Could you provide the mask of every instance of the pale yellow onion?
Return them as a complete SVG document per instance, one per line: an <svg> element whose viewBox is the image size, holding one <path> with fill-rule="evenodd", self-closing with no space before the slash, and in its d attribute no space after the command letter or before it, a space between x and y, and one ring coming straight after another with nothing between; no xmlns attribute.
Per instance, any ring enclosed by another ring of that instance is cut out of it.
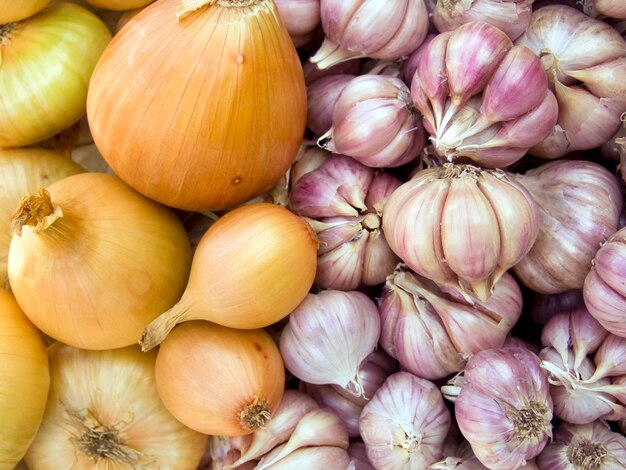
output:
<svg viewBox="0 0 626 470"><path fill-rule="evenodd" d="M187 281L191 262L191 249L182 223L171 209L162 206L140 195L114 176L100 173L82 173L67 177L49 186L48 202L45 193L24 198L13 220L16 227L9 250L8 270L11 287L19 304L34 324L49 336L72 346L90 349L106 349L126 346L136 343L144 327L162 311L171 307L180 297Z"/></svg>
<svg viewBox="0 0 626 470"><path fill-rule="evenodd" d="M301 64L294 47L272 0L159 0L146 7L129 21L115 36L98 63L89 87L87 110L94 139L103 156L119 177L143 194L164 204L181 209L198 211L230 209L270 189L284 174L296 157L306 126L306 92Z"/></svg>
<svg viewBox="0 0 626 470"><path fill-rule="evenodd" d="M93 70L98 59L111 38L111 34L106 25L93 13L77 5L68 3L54 3L38 14L21 22L0 25L0 89L2 93L0 104L0 147L13 147L29 145L58 133L79 120L86 110L87 87Z"/></svg>
<svg viewBox="0 0 626 470"><path fill-rule="evenodd" d="M137 346L105 351L88 351L57 343L49 347L51 382L49 400L40 429L26 455L25 461L31 470L77 470L150 469L195 470L204 452L208 437L183 426L169 413L159 398L156 391L155 370L156 353L142 353Z"/></svg>
<svg viewBox="0 0 626 470"><path fill-rule="evenodd" d="M2 225L0 232L0 287L8 288L7 265L8 254L12 233L10 226L10 219L22 197L29 192L35 192L41 187L45 187L64 177L84 171L81 167L58 151L34 148L0 149L0 221Z"/></svg>
<svg viewBox="0 0 626 470"><path fill-rule="evenodd" d="M43 339L37 330L25 316L10 293L0 289L0 470L12 470L24 455L36 434L44 414L50 382L48 360Z"/></svg>
<svg viewBox="0 0 626 470"><path fill-rule="evenodd" d="M84 0L89 4L95 7L110 10L129 10L144 7L151 3L155 0Z"/></svg>
<svg viewBox="0 0 626 470"><path fill-rule="evenodd" d="M0 0L0 24L5 24L22 20L32 16L47 6L50 2L50 0Z"/></svg>

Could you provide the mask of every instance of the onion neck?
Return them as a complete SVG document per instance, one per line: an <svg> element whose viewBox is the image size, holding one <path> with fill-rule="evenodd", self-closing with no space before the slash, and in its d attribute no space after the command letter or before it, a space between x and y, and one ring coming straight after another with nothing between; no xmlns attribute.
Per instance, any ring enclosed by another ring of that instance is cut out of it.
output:
<svg viewBox="0 0 626 470"><path fill-rule="evenodd" d="M269 404L266 400L255 397L253 401L242 409L239 416L241 425L246 429L250 431L254 431L264 427L271 418L271 414Z"/></svg>
<svg viewBox="0 0 626 470"><path fill-rule="evenodd" d="M267 0L218 0L215 2L218 6L227 8L234 7L246 7L253 6Z"/></svg>
<svg viewBox="0 0 626 470"><path fill-rule="evenodd" d="M575 468L583 470L599 470L603 468L608 454L607 449L605 445L592 442L586 439L581 440L571 444L567 449L567 457L570 462Z"/></svg>
<svg viewBox="0 0 626 470"><path fill-rule="evenodd" d="M178 324L186 320L190 320L189 313L191 306L184 297L170 309L160 315L145 328L139 340L139 344L143 352L147 352L157 346L164 341L172 329Z"/></svg>
<svg viewBox="0 0 626 470"><path fill-rule="evenodd" d="M9 46L10 42L12 36L17 27L18 23L14 22L0 25L0 46Z"/></svg>
<svg viewBox="0 0 626 470"><path fill-rule="evenodd" d="M11 228L18 236L22 236L22 230L24 226L28 226L32 227L35 233L44 232L58 220L63 217L63 213L60 207L55 207L52 202L49 192L44 189L40 189L38 194L29 194L22 198L15 213L13 214L11 222Z"/></svg>

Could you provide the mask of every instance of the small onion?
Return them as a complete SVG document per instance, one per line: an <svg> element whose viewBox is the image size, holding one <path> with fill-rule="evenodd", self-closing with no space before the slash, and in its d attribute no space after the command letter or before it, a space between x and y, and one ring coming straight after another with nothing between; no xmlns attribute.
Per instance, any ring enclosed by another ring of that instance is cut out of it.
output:
<svg viewBox="0 0 626 470"><path fill-rule="evenodd" d="M128 10L145 7L153 1L155 0L83 0L93 6L99 8L109 10Z"/></svg>
<svg viewBox="0 0 626 470"><path fill-rule="evenodd" d="M443 453L443 444L451 422L450 414L437 387L432 383L414 376L407 372L398 372L388 377L383 385L364 408L359 421L359 427L369 460L376 469L424 469L441 458Z"/></svg>
<svg viewBox="0 0 626 470"><path fill-rule="evenodd" d="M135 344L146 325L164 310L173 306L183 293L191 264L191 250L183 225L172 210L146 198L129 187L115 176L99 173L81 173L58 180L37 195L29 194L23 198L13 218L14 232L9 249L8 272L10 284L18 303L32 322L46 334L69 345L86 349L111 349Z"/></svg>
<svg viewBox="0 0 626 470"><path fill-rule="evenodd" d="M51 469L138 468L173 468L189 470L195 469L200 461L207 443L207 436L187 428L168 412L156 393L155 376L156 353L143 354L137 346L103 351L88 351L57 343L49 347L50 367L50 394L43 421L36 437L26 455L25 461L30 469Z"/></svg>
<svg viewBox="0 0 626 470"><path fill-rule="evenodd" d="M470 358L465 369L463 381L459 395L455 402L455 414L460 430L468 441L478 459L491 470L507 470L520 467L540 453L552 435L552 400L550 396L547 372L539 366L540 360L536 355L524 348L503 348L483 350Z"/></svg>
<svg viewBox="0 0 626 470"><path fill-rule="evenodd" d="M51 0L21 0L17 1L13 0L2 0L0 3L0 25L6 24L23 20L32 16L39 12L49 4Z"/></svg>
<svg viewBox="0 0 626 470"><path fill-rule="evenodd" d="M263 330L237 330L202 321L192 321L180 325L172 331L159 348L155 366L157 391L166 407L177 419L190 428L206 434L214 435L233 436L250 434L267 423L277 409L284 393L284 367L278 348L268 333Z"/></svg>
<svg viewBox="0 0 626 470"><path fill-rule="evenodd" d="M582 288L593 259L601 243L605 242L616 230L623 203L623 199L617 179L607 170L594 162L571 160L560 160L546 163L516 178L530 193L539 207L540 220L538 237L530 252L513 268L520 281L532 290L542 293L559 293L568 290Z"/></svg>
<svg viewBox="0 0 626 470"><path fill-rule="evenodd" d="M280 337L280 348L286 367L293 375L302 380L314 384L334 384L351 391L357 396L363 396L363 386L360 382L359 368L365 359L376 347L380 332L380 318L374 302L363 293L355 291L346 292L331 290L326 290L316 294L309 294L289 316L289 320Z"/></svg>
<svg viewBox="0 0 626 470"><path fill-rule="evenodd" d="M622 337L626 337L626 284L624 280L626 276L626 228L622 228L608 239L607 243L600 247L596 254L590 270L584 281L583 293L585 304L591 313L609 332Z"/></svg>
<svg viewBox="0 0 626 470"><path fill-rule="evenodd" d="M502 170L485 170L469 165L446 164L442 167L423 170L393 192L385 206L383 217L383 231L392 250L415 272L434 281L442 287L458 290L469 300L470 292L481 300L487 300L503 273L522 259L531 248L539 231L539 211L528 191Z"/></svg>

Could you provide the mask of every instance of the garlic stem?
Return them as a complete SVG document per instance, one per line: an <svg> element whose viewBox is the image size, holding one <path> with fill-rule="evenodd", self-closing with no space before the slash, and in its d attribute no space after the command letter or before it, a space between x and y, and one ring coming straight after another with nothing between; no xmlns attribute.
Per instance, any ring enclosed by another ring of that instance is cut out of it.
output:
<svg viewBox="0 0 626 470"><path fill-rule="evenodd" d="M193 319L186 316L190 308L187 302L182 299L170 309L160 315L145 328L139 340L139 344L143 352L149 351L161 343L175 326L183 321Z"/></svg>
<svg viewBox="0 0 626 470"><path fill-rule="evenodd" d="M587 440L586 438L567 447L567 458L575 468L583 470L601 470L604 466L604 462L608 454L608 451L605 445Z"/></svg>
<svg viewBox="0 0 626 470"><path fill-rule="evenodd" d="M54 223L58 219L62 217L63 213L60 207L54 207L49 192L45 189L40 189L38 195L29 194L22 198L16 211L12 216L11 225L11 229L20 237L22 233L22 228L26 225L31 226L36 233L44 231Z"/></svg>
<svg viewBox="0 0 626 470"><path fill-rule="evenodd" d="M530 402L525 408L519 409L511 409L507 414L512 421L516 436L520 441L529 440L541 437L547 430L551 429L551 423L547 416L549 409L543 404L535 402Z"/></svg>

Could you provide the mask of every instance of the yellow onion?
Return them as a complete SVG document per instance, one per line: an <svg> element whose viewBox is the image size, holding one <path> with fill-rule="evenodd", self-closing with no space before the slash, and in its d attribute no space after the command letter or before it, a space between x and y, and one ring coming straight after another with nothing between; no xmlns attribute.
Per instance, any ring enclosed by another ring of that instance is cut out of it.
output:
<svg viewBox="0 0 626 470"><path fill-rule="evenodd" d="M284 366L278 347L269 334L263 330L239 330L225 327L209 322L194 321L183 324L174 329L159 348L156 364L156 381L158 393L168 410L179 420L187 426L205 434L231 436L250 434L268 423L281 401L285 388Z"/></svg>
<svg viewBox="0 0 626 470"><path fill-rule="evenodd" d="M69 3L54 3L36 15L20 22L0 25L0 88L2 95L0 106L0 147L15 147L28 145L55 135L79 120L85 112L88 83L97 61L111 38L110 30L95 14L77 5Z"/></svg>
<svg viewBox="0 0 626 470"><path fill-rule="evenodd" d="M45 187L59 179L84 171L81 167L59 152L51 150L32 148L21 148L17 149L0 149L0 219L3 224L0 234L0 286L8 288L7 265L8 252L12 234L10 226L10 219L21 199L27 192L34 192L41 187Z"/></svg>
<svg viewBox="0 0 626 470"><path fill-rule="evenodd" d="M49 336L70 345L87 349L107 349L126 346L136 343L144 327L161 312L175 304L184 290L191 264L191 249L182 223L171 210L143 197L112 175L96 173L82 173L61 179L38 194L24 197L13 219L15 230L9 250L8 270L11 287L20 306L35 325Z"/></svg>
<svg viewBox="0 0 626 470"><path fill-rule="evenodd" d="M86 351L58 343L49 347L50 367L50 395L40 429L26 455L25 461L31 470L50 470L71 469L76 470L146 468L195 470L202 457L208 438L184 426L169 413L156 393L155 369L156 353L144 354L135 346L107 351Z"/></svg>
<svg viewBox="0 0 626 470"><path fill-rule="evenodd" d="M89 4L95 7L110 10L129 10L144 7L149 4L155 0L84 0Z"/></svg>
<svg viewBox="0 0 626 470"><path fill-rule="evenodd" d="M189 210L220 210L234 207L271 188L284 174L296 157L306 126L306 92L302 68L294 47L272 0L159 0L140 11L120 30L100 59L90 84L87 111L95 143L116 174L135 189L152 199L173 207Z"/></svg>
<svg viewBox="0 0 626 470"><path fill-rule="evenodd" d="M532 247L539 232L539 211L529 192L502 170L485 170L469 165L444 164L444 166L422 170L392 193L385 206L383 217L383 230L390 247L414 272L450 289L458 290L472 304L471 294L484 301L490 296L495 285L503 273L520 261Z"/></svg>
<svg viewBox="0 0 626 470"><path fill-rule="evenodd" d="M47 401L50 382L48 360L43 339L37 330L25 316L10 293L0 289L0 460L0 470L12 470L24 455L35 436L42 420Z"/></svg>
<svg viewBox="0 0 626 470"><path fill-rule="evenodd" d="M5 24L22 20L32 16L47 6L51 0L0 0L0 24Z"/></svg>
<svg viewBox="0 0 626 470"><path fill-rule="evenodd" d="M151 349L161 342L176 324L189 320L207 320L230 328L252 329L266 327L286 317L307 295L314 281L316 266L317 240L308 224L300 217L281 206L268 203L255 203L242 206L229 212L214 223L203 236L195 250L188 284L179 302L148 325L139 342L145 350Z"/></svg>

